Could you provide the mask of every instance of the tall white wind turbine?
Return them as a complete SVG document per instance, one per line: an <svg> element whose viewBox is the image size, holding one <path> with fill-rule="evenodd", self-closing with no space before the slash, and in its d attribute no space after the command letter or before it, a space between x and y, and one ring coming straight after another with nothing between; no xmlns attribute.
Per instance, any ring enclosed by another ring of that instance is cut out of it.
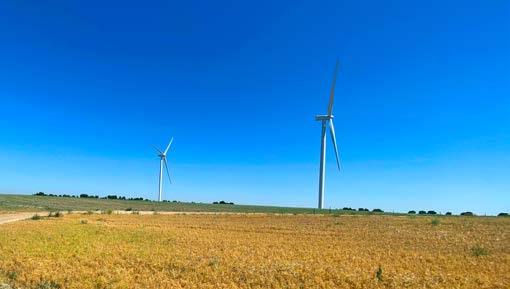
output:
<svg viewBox="0 0 510 289"><path fill-rule="evenodd" d="M163 171L163 164L165 166L168 178L171 184L171 180L167 163L166 156L167 153L173 141L173 136L164 152L163 152L157 148L158 147L153 146L155 150L159 153L158 155L160 158L160 163L159 182L159 190L158 201L161 202L162 200L162 191Z"/></svg>
<svg viewBox="0 0 510 289"><path fill-rule="evenodd" d="M333 83L329 101L328 110L328 114L316 116L316 121L321 121L322 123L321 145L320 158L319 185L319 191L318 208L322 209L324 205L324 193L325 171L326 145L326 123L330 124L329 125L329 129L331 136L335 152L338 170L340 171L340 165L333 122L334 117L332 113L334 98L335 87L339 62L337 59L334 75Z"/></svg>

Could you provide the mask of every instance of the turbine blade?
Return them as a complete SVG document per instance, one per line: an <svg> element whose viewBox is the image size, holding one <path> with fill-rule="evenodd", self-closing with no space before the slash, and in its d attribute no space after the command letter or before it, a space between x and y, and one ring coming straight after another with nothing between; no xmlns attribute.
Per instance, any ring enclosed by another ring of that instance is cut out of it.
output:
<svg viewBox="0 0 510 289"><path fill-rule="evenodd" d="M337 147L335 132L334 127L333 121L331 118L329 121L329 127L333 144L334 147L337 164L338 169L340 172L340 165L338 152Z"/></svg>
<svg viewBox="0 0 510 289"><path fill-rule="evenodd" d="M337 77L337 73L339 64L339 60L337 59L334 76L331 93L330 92L330 96L328 108L328 115L331 116L333 107L334 99L335 86Z"/></svg>
<svg viewBox="0 0 510 289"><path fill-rule="evenodd" d="M172 183L170 176L168 167L166 159L166 157L162 158L164 159L164 162L168 178L169 178L170 183Z"/></svg>
<svg viewBox="0 0 510 289"><path fill-rule="evenodd" d="M163 153L158 149L158 148L153 145L152 146L153 148L161 154Z"/></svg>
<svg viewBox="0 0 510 289"><path fill-rule="evenodd" d="M169 143L164 153L165 156L170 147L173 141L173 136Z"/></svg>

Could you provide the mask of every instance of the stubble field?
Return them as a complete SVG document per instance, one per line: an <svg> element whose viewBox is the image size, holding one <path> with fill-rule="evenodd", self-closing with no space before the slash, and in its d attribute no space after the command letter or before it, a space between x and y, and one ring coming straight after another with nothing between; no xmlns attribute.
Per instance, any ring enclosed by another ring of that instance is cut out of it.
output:
<svg viewBox="0 0 510 289"><path fill-rule="evenodd" d="M367 216L295 215L135 215L103 215L67 214L62 217L23 221L0 225L0 281L23 288L510 288L510 219L491 217L447 217Z"/></svg>

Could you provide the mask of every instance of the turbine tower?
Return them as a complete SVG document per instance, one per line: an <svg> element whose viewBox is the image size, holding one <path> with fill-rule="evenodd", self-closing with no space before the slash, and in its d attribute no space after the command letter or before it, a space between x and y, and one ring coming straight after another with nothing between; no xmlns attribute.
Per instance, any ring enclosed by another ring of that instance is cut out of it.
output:
<svg viewBox="0 0 510 289"><path fill-rule="evenodd" d="M168 178L171 184L171 180L167 163L166 156L167 153L173 141L173 136L164 152L163 152L157 148L158 147L153 146L155 150L159 153L158 155L160 158L160 163L159 182L159 190L158 201L161 202L162 200L162 191L163 171L163 163L164 163L168 177Z"/></svg>
<svg viewBox="0 0 510 289"><path fill-rule="evenodd" d="M324 205L324 193L325 171L326 145L326 123L330 124L329 125L329 129L331 136L335 152L338 170L340 171L340 165L333 122L334 117L332 113L334 99L335 85L336 81L339 62L337 59L332 88L329 101L328 110L328 115L319 115L315 117L316 121L321 121L322 123L321 145L320 158L319 185L319 191L318 208L322 209Z"/></svg>

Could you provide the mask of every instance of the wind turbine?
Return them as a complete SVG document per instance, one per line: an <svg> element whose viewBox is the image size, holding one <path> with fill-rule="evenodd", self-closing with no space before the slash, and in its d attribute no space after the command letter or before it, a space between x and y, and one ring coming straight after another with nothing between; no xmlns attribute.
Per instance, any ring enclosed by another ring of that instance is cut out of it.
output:
<svg viewBox="0 0 510 289"><path fill-rule="evenodd" d="M324 192L325 170L326 146L326 123L328 123L331 136L335 152L338 170L340 171L340 165L333 122L334 117L332 113L334 99L335 85L336 81L339 62L337 59L332 88L329 101L328 110L328 115L319 115L315 117L316 121L321 121L322 123L321 145L320 158L319 185L319 191L318 208L322 209L324 205Z"/></svg>
<svg viewBox="0 0 510 289"><path fill-rule="evenodd" d="M159 190L158 201L161 202L162 200L162 189L163 169L163 163L164 163L168 177L168 178L171 184L171 180L167 163L166 156L167 153L173 141L173 136L164 152L163 152L157 148L158 147L153 146L155 150L159 153L158 155L160 158L160 163L159 182Z"/></svg>

